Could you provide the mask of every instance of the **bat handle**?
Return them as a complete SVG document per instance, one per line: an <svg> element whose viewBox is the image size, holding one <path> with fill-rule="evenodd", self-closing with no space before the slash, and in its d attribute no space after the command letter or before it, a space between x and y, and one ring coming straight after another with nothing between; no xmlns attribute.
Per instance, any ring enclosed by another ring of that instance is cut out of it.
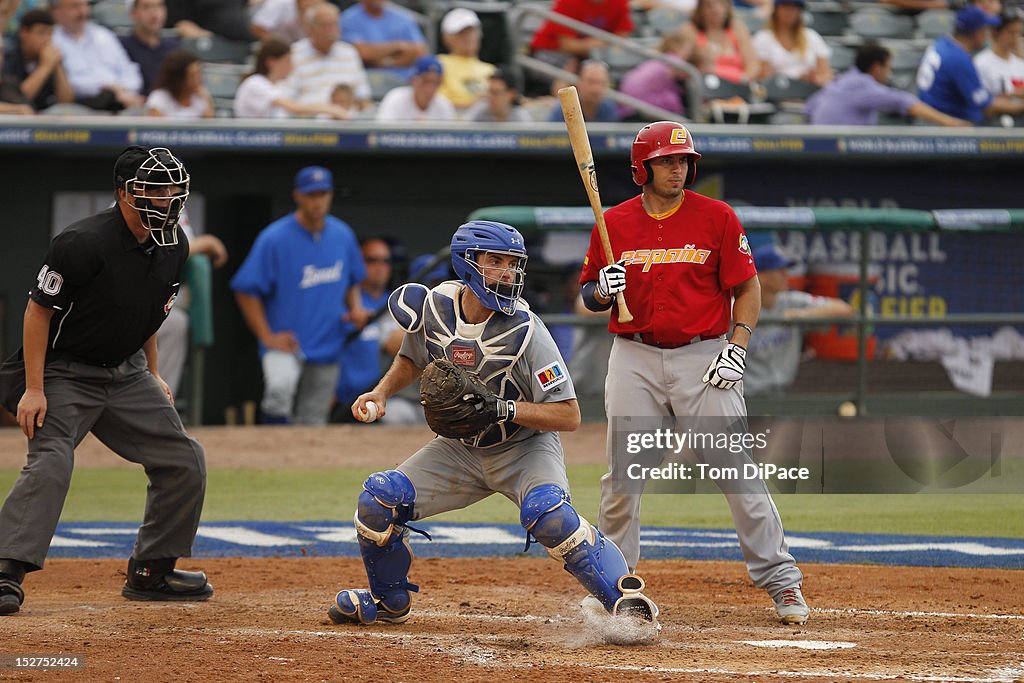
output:
<svg viewBox="0 0 1024 683"><path fill-rule="evenodd" d="M616 302L618 306L618 323L626 323L631 322L634 318L627 306L623 292L618 292L616 295Z"/></svg>

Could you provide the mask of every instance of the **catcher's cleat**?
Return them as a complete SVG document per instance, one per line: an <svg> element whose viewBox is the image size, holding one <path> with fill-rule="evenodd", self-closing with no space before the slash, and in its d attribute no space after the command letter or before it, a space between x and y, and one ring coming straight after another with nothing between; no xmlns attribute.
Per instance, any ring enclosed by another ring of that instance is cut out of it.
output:
<svg viewBox="0 0 1024 683"><path fill-rule="evenodd" d="M25 572L24 568L19 561L0 559L0 615L10 615L18 612L24 600L24 591L21 585Z"/></svg>
<svg viewBox="0 0 1024 683"><path fill-rule="evenodd" d="M809 609L803 596L800 583L782 590L773 597L777 614L782 623L788 625L802 625L806 623L809 617Z"/></svg>
<svg viewBox="0 0 1024 683"><path fill-rule="evenodd" d="M660 625L658 618L660 611L656 604L641 592L645 586L643 579L636 575L628 574L619 579L618 586L623 596L616 601L611 611L614 617L632 617L652 624L660 631Z"/></svg>
<svg viewBox="0 0 1024 683"><path fill-rule="evenodd" d="M214 591L204 572L193 572L174 569L175 559L148 561L136 561L133 557L129 562L128 577L122 590L122 595L129 600L142 601L206 601L213 595Z"/></svg>
<svg viewBox="0 0 1024 683"><path fill-rule="evenodd" d="M411 614L411 604L399 612L389 611L383 603L376 601L368 590L363 589L343 590L338 593L334 604L328 610L328 616L334 624L369 624L377 622L382 622L399 624L407 621Z"/></svg>

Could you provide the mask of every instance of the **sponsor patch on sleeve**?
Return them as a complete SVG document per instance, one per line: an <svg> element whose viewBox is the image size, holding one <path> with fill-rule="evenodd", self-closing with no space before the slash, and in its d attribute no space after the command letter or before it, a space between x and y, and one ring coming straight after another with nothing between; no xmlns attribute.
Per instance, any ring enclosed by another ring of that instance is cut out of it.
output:
<svg viewBox="0 0 1024 683"><path fill-rule="evenodd" d="M556 361L543 368L535 374L535 376L542 390L547 391L565 382L568 378L560 363Z"/></svg>
<svg viewBox="0 0 1024 683"><path fill-rule="evenodd" d="M739 244L738 248L741 253L745 255L750 256L751 252L748 240L746 234L741 234L739 238Z"/></svg>

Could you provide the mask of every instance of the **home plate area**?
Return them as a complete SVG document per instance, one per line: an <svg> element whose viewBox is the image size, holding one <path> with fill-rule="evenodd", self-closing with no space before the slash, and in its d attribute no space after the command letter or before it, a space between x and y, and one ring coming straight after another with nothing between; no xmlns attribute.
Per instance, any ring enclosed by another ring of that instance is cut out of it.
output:
<svg viewBox="0 0 1024 683"><path fill-rule="evenodd" d="M1024 604L1020 589L1024 544L1019 540L812 534L793 534L791 542L805 575L804 592L813 609L808 624L796 628L779 625L767 595L750 584L732 531L647 529L640 571L661 611L662 635L645 645L610 645L606 629L595 628L579 606L584 594L578 583L538 547L523 555L524 533L515 525L426 524L433 541L417 538L410 580L421 587L405 624L333 625L325 615L338 589L365 587L366 579L350 525L336 522L255 523L224 522L202 524L194 557L179 561L180 568L206 570L217 592L208 603L133 603L119 596L135 524L61 524L45 570L26 577L26 601L18 615L0 618L0 654L83 654L89 680L215 681L413 681L417 683L521 681L903 681L1012 682L1024 678Z"/></svg>

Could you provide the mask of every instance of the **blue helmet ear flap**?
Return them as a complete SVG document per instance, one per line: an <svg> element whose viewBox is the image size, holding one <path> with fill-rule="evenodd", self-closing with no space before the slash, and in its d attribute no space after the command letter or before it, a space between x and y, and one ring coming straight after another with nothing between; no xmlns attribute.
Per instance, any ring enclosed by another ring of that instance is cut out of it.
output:
<svg viewBox="0 0 1024 683"><path fill-rule="evenodd" d="M451 244L451 256L453 269L457 275L474 293L485 307L509 315L514 313L525 284L525 265L528 258L523 237L516 228L506 224L489 221L472 221L460 226L453 236ZM516 258L515 264L505 271L512 270L511 277L503 280L485 281L483 270L477 259L481 253L493 253L509 255Z"/></svg>

